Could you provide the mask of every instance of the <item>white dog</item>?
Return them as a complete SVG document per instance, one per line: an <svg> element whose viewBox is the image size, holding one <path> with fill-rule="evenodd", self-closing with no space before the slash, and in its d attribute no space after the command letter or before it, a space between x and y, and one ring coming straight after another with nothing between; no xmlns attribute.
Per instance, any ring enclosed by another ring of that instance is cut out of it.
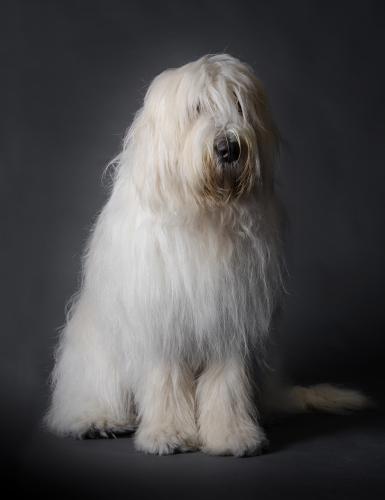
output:
<svg viewBox="0 0 385 500"><path fill-rule="evenodd" d="M305 410L311 408L333 411L363 407L368 400L359 393L326 385L278 390L268 381L266 363L268 354L267 339L282 290L282 268L279 210L273 184L273 164L277 138L262 87L250 68L227 54L204 57L180 68L165 71L153 81L125 139L123 150L116 161L112 193L96 223L85 254L82 286L73 303L59 344L53 376L54 395L47 419L50 428L59 434L77 436L98 435L103 437L138 427L135 440L137 448L149 453L163 454L198 448L208 453L242 455L259 453L267 442L260 424L261 409Z"/></svg>

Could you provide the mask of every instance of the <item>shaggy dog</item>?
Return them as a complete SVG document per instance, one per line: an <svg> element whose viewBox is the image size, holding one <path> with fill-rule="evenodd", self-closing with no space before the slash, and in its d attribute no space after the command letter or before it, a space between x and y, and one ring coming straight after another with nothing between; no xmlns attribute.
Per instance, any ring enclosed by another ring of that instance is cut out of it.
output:
<svg viewBox="0 0 385 500"><path fill-rule="evenodd" d="M227 55L213 55L162 73L153 81L125 139L123 150L116 160L112 193L96 222L85 254L82 287L74 300L59 342L53 376L53 399L46 419L50 428L61 435L105 437L136 428L135 444L138 449L148 453L165 454L199 448L210 454L246 455L259 453L267 443L260 423L262 413L279 410L293 411L315 408L327 411L360 408L368 401L360 393L327 385L287 388L274 382L270 368L268 339L283 287L279 204L274 190L273 167L277 138L263 89L250 67Z"/></svg>

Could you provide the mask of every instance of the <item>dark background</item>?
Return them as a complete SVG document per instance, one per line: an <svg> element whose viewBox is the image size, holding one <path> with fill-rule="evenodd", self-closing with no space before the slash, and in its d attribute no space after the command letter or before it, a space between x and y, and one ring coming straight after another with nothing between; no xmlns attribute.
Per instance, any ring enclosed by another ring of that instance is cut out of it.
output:
<svg viewBox="0 0 385 500"><path fill-rule="evenodd" d="M290 277L281 332L286 369L295 382L330 381L361 387L381 401L385 356L383 329L385 312L384 293L384 134L385 34L383 2L263 1L162 2L17 0L1 2L1 204L1 279L2 289L1 396L2 461L19 474L13 486L55 497L93 496L142 498L146 495L251 498L379 498L385 469L384 424L382 409L351 416L300 416L275 424L268 429L272 448L267 456L245 459L207 457L199 453L166 457L151 457L135 453L131 437L110 441L75 441L48 436L41 428L41 418L48 401L48 380L57 331L64 320L64 305L78 285L82 249L90 227L108 192L100 180L107 162L119 152L122 138L153 77L165 68L178 66L208 53L225 51L250 63L267 88L276 121L284 140L277 176L290 221L287 244Z"/></svg>

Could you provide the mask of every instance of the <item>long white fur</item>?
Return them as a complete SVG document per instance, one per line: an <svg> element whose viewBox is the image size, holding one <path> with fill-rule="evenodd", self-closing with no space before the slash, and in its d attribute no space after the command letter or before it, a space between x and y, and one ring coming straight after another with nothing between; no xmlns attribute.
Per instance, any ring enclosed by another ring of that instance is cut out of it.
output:
<svg viewBox="0 0 385 500"><path fill-rule="evenodd" d="M123 150L114 163L114 177L111 195L96 222L85 253L82 286L74 300L60 338L53 375L52 403L46 421L55 433L80 437L93 430L102 434L132 429L139 425L136 435L137 449L160 454L200 447L208 453L241 455L260 451L266 440L258 422L258 413L253 396L253 381L250 375L251 360L260 361L282 287L279 206L273 187L273 163L276 138L263 89L249 67L228 55L204 56L180 68L165 71L153 81L125 139ZM243 149L241 160L222 176L213 148L216 137L229 132L237 138ZM236 193L233 179L244 178Z"/></svg>

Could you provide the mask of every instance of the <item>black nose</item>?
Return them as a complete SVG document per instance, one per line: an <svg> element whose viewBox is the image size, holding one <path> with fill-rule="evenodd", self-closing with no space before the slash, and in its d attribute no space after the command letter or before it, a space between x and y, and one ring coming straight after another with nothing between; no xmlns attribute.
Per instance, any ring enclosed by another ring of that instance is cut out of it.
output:
<svg viewBox="0 0 385 500"><path fill-rule="evenodd" d="M216 142L215 146L215 150L217 155L222 163L230 163L234 162L238 160L240 155L240 149L238 141L235 138L226 136L226 137L220 139Z"/></svg>

